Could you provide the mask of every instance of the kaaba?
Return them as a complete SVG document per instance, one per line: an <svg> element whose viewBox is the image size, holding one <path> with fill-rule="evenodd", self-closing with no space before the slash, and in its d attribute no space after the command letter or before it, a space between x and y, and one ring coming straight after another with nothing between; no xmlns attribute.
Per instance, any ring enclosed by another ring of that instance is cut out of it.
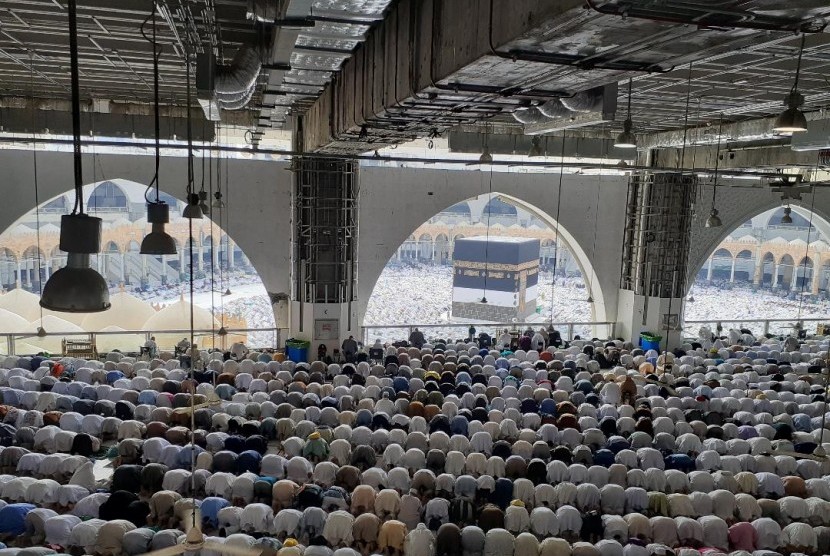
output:
<svg viewBox="0 0 830 556"><path fill-rule="evenodd" d="M454 261L453 280L452 317L470 320L509 323L514 319L523 320L536 311L536 305L540 248L540 241L536 239L505 237L488 238L481 236L455 240L453 256ZM486 303L481 301L486 297Z"/></svg>

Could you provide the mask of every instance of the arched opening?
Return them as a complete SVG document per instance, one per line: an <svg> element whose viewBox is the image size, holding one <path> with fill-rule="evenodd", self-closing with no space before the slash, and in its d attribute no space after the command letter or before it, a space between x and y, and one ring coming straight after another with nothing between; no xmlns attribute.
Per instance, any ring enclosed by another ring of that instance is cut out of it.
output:
<svg viewBox="0 0 830 556"><path fill-rule="evenodd" d="M431 236L425 232L418 237L418 259L422 262L428 262L432 260L433 256L433 244Z"/></svg>
<svg viewBox="0 0 830 556"><path fill-rule="evenodd" d="M794 270L795 274L791 289L798 290L810 291L810 289L813 277L813 270L814 266L811 257L804 257L797 265Z"/></svg>
<svg viewBox="0 0 830 556"><path fill-rule="evenodd" d="M41 284L46 278L46 270L41 263L44 259L42 251L35 246L31 246L23 251L20 263L21 277L21 286L25 289L35 292L39 292Z"/></svg>
<svg viewBox="0 0 830 556"><path fill-rule="evenodd" d="M123 189L111 181L105 181L96 186L89 197L87 204L88 209L92 212L104 211L123 212L128 210L128 198Z"/></svg>
<svg viewBox="0 0 830 556"><path fill-rule="evenodd" d="M774 286L780 289L792 289L794 273L794 262L793 257L788 254L784 254L778 262Z"/></svg>
<svg viewBox="0 0 830 556"><path fill-rule="evenodd" d="M381 273L368 302L363 324L367 329L367 338L373 341L376 336L392 339L405 335L403 326L432 325L427 336L465 337L469 322L515 324L538 324L571 322L591 323L599 309L605 318L599 285L590 267L585 275L590 277L586 284L582 270L587 264L587 257L580 251L581 259L573 253L567 239L567 231L557 226L550 216L521 200L497 193L472 198L442 211L429 219L404 241ZM462 240L483 242L494 249L510 249L501 245L536 243L531 265L533 277L523 276L504 265L489 270L489 263L456 260L456 249L461 249ZM464 292L460 292L456 274L465 272L461 265L486 265L480 269L469 268L481 276L486 266L489 284L480 288L484 293L471 302L465 298L463 302L481 305L480 298L484 297L491 307L502 294L496 287L504 287L505 304L515 308L515 315L502 318L464 317L458 311ZM594 285L593 300L600 300L595 306L588 302L588 286ZM592 336L591 326L573 331L576 334ZM419 262L406 255L417 248ZM518 222L519 214L525 214L526 225ZM491 210L489 230L487 223L487 210ZM432 237L427 230L441 230ZM372 331L375 326L394 327ZM557 227L560 235L558 242L555 237ZM430 261L422 260L428 252ZM429 250L423 247L429 241ZM479 332L496 332L486 329ZM463 220L458 216L468 214Z"/></svg>
<svg viewBox="0 0 830 556"><path fill-rule="evenodd" d="M767 287L772 287L773 278L775 271L775 258L773 254L767 251L762 260L761 277L760 285Z"/></svg>
<svg viewBox="0 0 830 556"><path fill-rule="evenodd" d="M12 289L16 286L18 277L17 272L18 272L17 259L12 251L7 248L0 248L0 285L4 290L8 290Z"/></svg>
<svg viewBox="0 0 830 556"><path fill-rule="evenodd" d="M734 259L734 270L731 276L731 282L751 282L753 278L755 265L753 252L745 249L739 252Z"/></svg>
<svg viewBox="0 0 830 556"><path fill-rule="evenodd" d="M686 302L684 317L686 334L695 337L701 324L714 325L720 322L724 328L740 326L757 333L785 333L791 329L791 323L799 319L826 319L826 299L830 290L830 250L825 233L830 227L823 217L797 204L792 204L790 214L793 224L780 224L785 210L778 206L759 212L734 230L725 229L720 244L711 248L711 254L703 263L691 288L693 302ZM813 323L806 322L807 328L813 328Z"/></svg>
<svg viewBox="0 0 830 556"><path fill-rule="evenodd" d="M178 249L175 255L144 255L140 253L142 239L151 228L146 222L145 193L147 186L120 179L114 179L84 186L83 194L88 212L103 220L101 252L90 257L90 266L100 272L110 286L111 298L123 292L152 307L152 311L177 302L189 293L190 262L189 241L191 226L194 234L194 302L197 307L213 312L216 319L228 328L273 329L275 324L273 308L260 278L242 251L209 216L190 222L180 216L181 202L163 192L160 197L173 207L166 230L174 239ZM8 248L0 248L0 285L8 290L19 286L38 294L40 285L54 272L66 265L66 254L59 249L59 216L69 207L70 195L62 194L40 204L39 215L33 209L0 234L0 245L28 245L40 221L40 252L34 244L18 253ZM248 343L254 347L274 347L274 330L263 333L248 333ZM124 334L130 342L126 349L135 352L135 334ZM124 319L123 328L136 331L135 320ZM224 238L219 246L212 238ZM71 322L83 320L81 315ZM221 295L229 289L230 296Z"/></svg>

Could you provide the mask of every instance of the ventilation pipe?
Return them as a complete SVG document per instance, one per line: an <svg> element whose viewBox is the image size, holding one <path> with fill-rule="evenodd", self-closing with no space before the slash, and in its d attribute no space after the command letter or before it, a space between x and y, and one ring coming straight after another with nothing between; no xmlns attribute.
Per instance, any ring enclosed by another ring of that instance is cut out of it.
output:
<svg viewBox="0 0 830 556"><path fill-rule="evenodd" d="M523 124L538 124L546 121L572 117L579 113L602 112L605 88L599 87L590 90L577 93L570 97L557 98L544 103L539 106L513 112L514 119Z"/></svg>
<svg viewBox="0 0 830 556"><path fill-rule="evenodd" d="M242 108L250 101L257 84L257 80L262 67L261 57L256 50L250 47L243 47L238 50L229 66L216 66L214 88L217 100L221 108L228 110L234 110Z"/></svg>
<svg viewBox="0 0 830 556"><path fill-rule="evenodd" d="M571 97L563 97L560 102L565 108L573 112L585 113L590 112L600 112L602 108L604 88L600 87L586 91L580 92Z"/></svg>
<svg viewBox="0 0 830 556"><path fill-rule="evenodd" d="M247 18L255 21L272 23L277 20L279 13L279 0L248 0L247 14Z"/></svg>
<svg viewBox="0 0 830 556"><path fill-rule="evenodd" d="M547 116L543 115L539 108L535 107L530 108L513 112L514 119L523 124L533 124L540 123L547 120Z"/></svg>
<svg viewBox="0 0 830 556"><path fill-rule="evenodd" d="M539 110L544 117L549 118L562 118L570 116L571 114L570 110L563 105L560 99L554 99L539 106Z"/></svg>

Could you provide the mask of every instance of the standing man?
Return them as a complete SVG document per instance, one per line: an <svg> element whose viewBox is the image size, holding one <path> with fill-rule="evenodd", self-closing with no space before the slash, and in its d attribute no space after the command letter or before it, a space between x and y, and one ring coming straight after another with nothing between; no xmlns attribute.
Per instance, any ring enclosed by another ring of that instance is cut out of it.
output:
<svg viewBox="0 0 830 556"><path fill-rule="evenodd" d="M150 339L145 342L144 346L147 351L148 356L151 360L156 357L158 353L158 349L155 337L151 335Z"/></svg>
<svg viewBox="0 0 830 556"><path fill-rule="evenodd" d="M355 362L355 354L357 353L358 347L357 343L351 335L347 339L343 341L341 348L344 356L347 362Z"/></svg>
<svg viewBox="0 0 830 556"><path fill-rule="evenodd" d="M474 341L476 336L476 328L471 324L468 330L468 341Z"/></svg>
<svg viewBox="0 0 830 556"><path fill-rule="evenodd" d="M409 338L409 343L416 348L421 349L426 342L423 333L416 327L415 327Z"/></svg>

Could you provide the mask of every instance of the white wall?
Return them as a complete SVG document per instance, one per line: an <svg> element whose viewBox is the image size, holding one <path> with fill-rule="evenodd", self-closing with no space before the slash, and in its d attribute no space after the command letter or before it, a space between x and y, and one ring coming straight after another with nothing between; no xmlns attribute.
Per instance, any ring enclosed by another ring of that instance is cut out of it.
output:
<svg viewBox="0 0 830 556"><path fill-rule="evenodd" d="M593 282L595 320L617 320L621 250L627 178L566 175L562 183L561 205L557 196L559 173L537 174L448 170L367 167L361 168L360 180L359 295L356 312L359 323L378 277L401 243L423 222L455 203L493 191L518 202L523 209L540 212L539 216L551 226L558 211L560 232L584 270L587 284ZM228 160L229 184L228 232L257 269L268 292L290 292L291 178L286 162L232 159ZM711 188L702 186L693 224L688 276L693 277L720 241L739 225L759 213L781 204L780 196L765 189L719 187L717 206L725 226L710 230L703 226L711 205ZM8 227L34 206L34 177L31 151L0 149L0 166L5 170L1 187L4 208L0 211L0 231ZM154 171L152 156L96 154L96 168L93 176L91 155L84 155L85 182L119 178L148 184ZM39 199L43 202L72 189L72 153L38 152ZM164 191L180 199L185 195L186 158L162 158L160 182ZM807 193L802 201L792 203L796 210L809 209L830 221L830 189L819 189L814 197ZM200 164L196 164L196 182L201 182Z"/></svg>
<svg viewBox="0 0 830 556"><path fill-rule="evenodd" d="M258 272L268 292L288 292L290 251L287 247L289 220L291 173L284 170L288 164L268 161L230 159L227 164L229 184L225 197L228 202L226 231L248 257ZM0 232L11 226L28 211L34 208L34 168L31 151L19 150L0 150L0 165L4 170L0 190L3 194L2 207L0 211ZM90 183L107 179L121 178L140 183L150 183L154 170L153 156L99 154L94 157L95 168L93 173L93 155L84 155L84 183ZM63 152L41 152L37 152L37 170L38 194L41 202L46 202L72 189L74 183L72 154ZM163 157L160 168L161 190L179 199L184 199L187 174L186 157ZM201 165L196 162L196 184L201 184Z"/></svg>
<svg viewBox="0 0 830 556"><path fill-rule="evenodd" d="M540 217L553 227L555 214L559 214L560 233L581 265L587 284L593 283L594 308L597 320L614 320L619 283L621 242L627 191L625 178L566 175L563 180L561 206L557 196L559 174L537 174L492 172L492 191L527 204L521 208L541 211ZM359 315L363 315L374 286L384 267L397 249L419 225L451 205L490 192L490 172L472 171L363 167L361 171L359 266ZM594 227L595 213L602 225ZM591 265L596 274L590 279ZM597 213L597 197L598 189L600 202ZM596 231L596 253L593 245Z"/></svg>

